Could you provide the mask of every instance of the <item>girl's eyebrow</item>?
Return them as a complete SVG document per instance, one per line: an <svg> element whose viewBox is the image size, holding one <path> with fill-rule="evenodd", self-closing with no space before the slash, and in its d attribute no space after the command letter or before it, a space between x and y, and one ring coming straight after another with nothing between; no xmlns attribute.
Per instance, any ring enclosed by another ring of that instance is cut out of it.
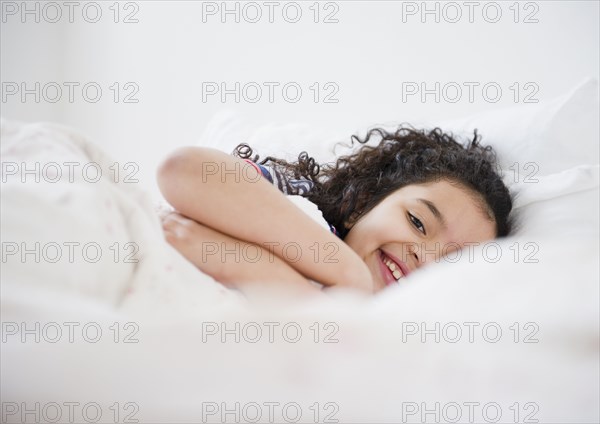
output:
<svg viewBox="0 0 600 424"><path fill-rule="evenodd" d="M426 205L431 212L438 221L439 223L444 229L447 228L446 220L439 210L435 205L435 204L428 200L420 198L417 198L416 200Z"/></svg>

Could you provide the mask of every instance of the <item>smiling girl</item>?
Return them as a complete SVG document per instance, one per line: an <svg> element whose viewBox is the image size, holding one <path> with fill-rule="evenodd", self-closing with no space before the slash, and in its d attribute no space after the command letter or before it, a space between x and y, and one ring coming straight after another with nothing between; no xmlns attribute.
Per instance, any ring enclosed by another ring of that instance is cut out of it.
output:
<svg viewBox="0 0 600 424"><path fill-rule="evenodd" d="M496 168L495 155L491 148L482 146L476 131L473 139L463 146L438 128L428 131L401 126L394 133L378 128L371 129L363 140L353 135L351 141L363 144L356 152L339 158L335 163L320 166L303 151L294 163L270 157L260 161L249 146L240 144L232 156L214 149L194 147L181 148L170 155L159 168L158 182L165 199L177 210L162 219L166 239L186 258L217 281L248 294L257 288L283 291L289 294L320 293L320 287L349 287L373 293L402 280L415 270L471 243L480 243L509 234L512 199ZM286 194L303 196L318 207L329 226L327 230L286 198ZM382 138L376 146L365 145L374 135ZM288 254L292 242L300 254Z"/></svg>

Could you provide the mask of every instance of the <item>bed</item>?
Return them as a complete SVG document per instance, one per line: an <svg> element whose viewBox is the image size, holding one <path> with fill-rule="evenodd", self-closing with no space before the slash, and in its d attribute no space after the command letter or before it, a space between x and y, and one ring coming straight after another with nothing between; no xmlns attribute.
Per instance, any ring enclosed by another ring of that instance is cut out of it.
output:
<svg viewBox="0 0 600 424"><path fill-rule="evenodd" d="M495 422L592 423L600 421L599 250L598 80L589 78L555 100L491 111L446 122L420 123L467 136L475 127L496 148L507 184L516 195L514 212L519 225L512 236L480 246L414 273L408 281L368 299L346 291L324 299L289 304L266 299L264 303L250 303L197 270L164 241L155 203L148 193L126 177L126 168L116 177L114 159L76 130L48 123L23 123L2 119L2 266L1 277L2 359L1 364L2 422L331 422L354 423L443 422ZM326 133L299 123L275 124L256 128L242 116L229 112L215 115L197 143L229 151L243 140L262 154L287 154L291 147L308 151L321 161L332 160L334 142L348 140L347 135ZM38 183L30 171L38 166L43 178ZM396 123L378 123L392 128Z"/></svg>

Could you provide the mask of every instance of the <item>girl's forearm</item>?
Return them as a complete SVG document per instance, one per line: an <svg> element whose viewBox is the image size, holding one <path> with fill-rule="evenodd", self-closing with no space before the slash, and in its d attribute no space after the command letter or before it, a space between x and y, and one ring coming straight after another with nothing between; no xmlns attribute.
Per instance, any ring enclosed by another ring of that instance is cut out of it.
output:
<svg viewBox="0 0 600 424"><path fill-rule="evenodd" d="M201 270L226 286L237 289L246 295L250 296L259 291L267 289L270 294L279 292L288 296L321 296L322 292L318 286L310 282L287 263L264 248L232 237L173 212L163 219L163 228L167 241L192 263Z"/></svg>
<svg viewBox="0 0 600 424"><path fill-rule="evenodd" d="M241 240L269 247L275 255L286 261L304 276L327 285L345 285L373 292L371 276L366 266L353 250L335 236L325 230L291 202L278 190L262 178L252 166L244 161L214 149L194 147L186 147L176 151L161 165L158 175L159 186L166 200L181 213L220 232ZM332 258L327 252L335 252ZM327 257L329 262L323 260Z"/></svg>

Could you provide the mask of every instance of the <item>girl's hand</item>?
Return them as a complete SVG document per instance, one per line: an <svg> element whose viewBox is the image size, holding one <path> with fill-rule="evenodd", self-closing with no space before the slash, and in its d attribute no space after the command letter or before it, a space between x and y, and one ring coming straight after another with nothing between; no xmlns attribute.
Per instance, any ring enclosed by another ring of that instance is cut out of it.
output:
<svg viewBox="0 0 600 424"><path fill-rule="evenodd" d="M281 259L275 256L265 248L236 239L197 222L174 211L160 214L166 240L189 261L202 271L227 287L237 289L248 296L261 295L265 290L272 295L278 294L287 297L296 298L300 296L321 296L321 290ZM248 252L252 254L252 258L247 258Z"/></svg>

